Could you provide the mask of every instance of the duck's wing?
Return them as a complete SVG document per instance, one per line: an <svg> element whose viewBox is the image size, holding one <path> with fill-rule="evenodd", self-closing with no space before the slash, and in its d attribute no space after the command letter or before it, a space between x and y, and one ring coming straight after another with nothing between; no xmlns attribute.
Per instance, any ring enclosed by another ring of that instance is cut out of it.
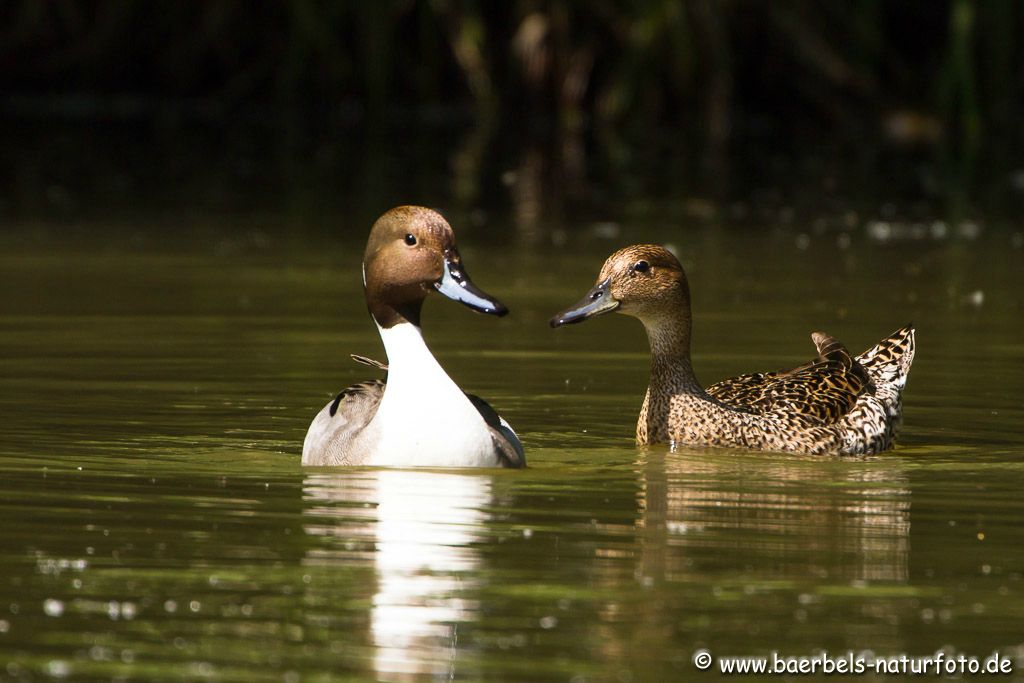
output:
<svg viewBox="0 0 1024 683"><path fill-rule="evenodd" d="M369 380L346 387L324 409L329 417L339 422L343 421L345 430L357 431L362 429L373 417L382 398L386 386L388 365L374 359L357 354L350 354L350 358L355 362L385 371L384 380Z"/></svg>
<svg viewBox="0 0 1024 683"><path fill-rule="evenodd" d="M824 333L816 332L811 335L818 351L818 357L811 362L789 370L767 373L755 373L728 379L707 388L707 393L713 398L734 409L756 414L778 412L801 418L809 424L830 424L849 412L870 383L868 375L864 368L837 339Z"/></svg>
<svg viewBox="0 0 1024 683"><path fill-rule="evenodd" d="M383 395L386 384L386 380L368 380L350 386L342 390L327 407L330 418L345 418L351 421L362 421L364 425L372 418Z"/></svg>
<svg viewBox="0 0 1024 683"><path fill-rule="evenodd" d="M514 468L521 468L526 466L524 449L518 437L507 422L483 399L473 394L465 393L466 396L478 411L490 430L495 449L503 467Z"/></svg>
<svg viewBox="0 0 1024 683"><path fill-rule="evenodd" d="M333 443L346 443L366 426L377 412L386 384L385 380L369 380L352 385L344 389L315 416L304 439L302 463L306 465L351 464L344 462L332 462L329 445Z"/></svg>

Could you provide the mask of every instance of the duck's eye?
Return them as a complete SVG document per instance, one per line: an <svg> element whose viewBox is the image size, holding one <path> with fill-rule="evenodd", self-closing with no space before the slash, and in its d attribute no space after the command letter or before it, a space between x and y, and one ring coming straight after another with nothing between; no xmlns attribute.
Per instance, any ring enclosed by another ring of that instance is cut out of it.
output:
<svg viewBox="0 0 1024 683"><path fill-rule="evenodd" d="M404 238L405 243L410 246L415 246L417 243L417 238L412 234L406 234Z"/></svg>
<svg viewBox="0 0 1024 683"><path fill-rule="evenodd" d="M634 264L633 269L636 272L647 272L649 269L649 263L645 260L639 260Z"/></svg>

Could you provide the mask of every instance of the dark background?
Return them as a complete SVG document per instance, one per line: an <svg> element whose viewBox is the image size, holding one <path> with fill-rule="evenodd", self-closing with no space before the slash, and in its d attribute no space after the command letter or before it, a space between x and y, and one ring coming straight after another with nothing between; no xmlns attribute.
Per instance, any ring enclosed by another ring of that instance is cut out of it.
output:
<svg viewBox="0 0 1024 683"><path fill-rule="evenodd" d="M1016 222L1024 196L1022 117L1024 106L1024 4L1018 0L767 2L737 0L680 2L407 0L363 2L127 1L15 0L0 5L0 216L6 228L71 234L147 217L147 231L215 222L221 230L249 229L256 223L316 230L339 224L364 233L371 218L397 202L427 203L482 222L497 212L543 236L547 225L623 219L650 206L683 219L737 225L783 222L960 219Z"/></svg>

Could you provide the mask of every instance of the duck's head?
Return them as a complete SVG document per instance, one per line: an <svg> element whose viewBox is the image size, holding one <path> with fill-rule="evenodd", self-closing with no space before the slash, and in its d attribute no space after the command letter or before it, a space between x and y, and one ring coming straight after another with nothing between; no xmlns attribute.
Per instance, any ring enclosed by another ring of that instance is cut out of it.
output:
<svg viewBox="0 0 1024 683"><path fill-rule="evenodd" d="M615 311L647 321L654 321L664 316L689 315L689 293L687 280L678 259L665 248L657 245L634 245L616 251L605 261L595 284L579 302L554 316L550 321L552 327L581 322L596 316Z"/></svg>
<svg viewBox="0 0 1024 683"><path fill-rule="evenodd" d="M405 320L419 326L422 303L430 291L436 291L477 311L502 316L509 311L504 305L475 286L464 269L451 226L440 214L428 208L413 206L401 206L389 210L377 220L371 230L363 260L363 275L368 308L380 327L389 328Z"/></svg>

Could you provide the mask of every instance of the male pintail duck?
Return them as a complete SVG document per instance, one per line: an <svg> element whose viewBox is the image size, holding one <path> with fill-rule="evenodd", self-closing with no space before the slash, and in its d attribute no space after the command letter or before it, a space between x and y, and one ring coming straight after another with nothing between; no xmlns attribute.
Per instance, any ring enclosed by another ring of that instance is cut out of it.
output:
<svg viewBox="0 0 1024 683"><path fill-rule="evenodd" d="M464 269L450 224L438 213L426 208L402 205L387 212L373 225L363 258L363 279L367 304L385 346L389 362L386 381L376 380L349 386L316 415L305 437L302 459L303 465L348 465L466 467L525 467L524 449L514 431L484 400L461 391L445 372L425 345L420 326L421 306L432 289L475 310L502 317L508 308L473 285Z"/></svg>
<svg viewBox="0 0 1024 683"><path fill-rule="evenodd" d="M579 303L552 318L552 327L579 322L614 310L638 318L644 324L651 348L650 384L637 423L636 440L639 445L666 441L675 444L722 446L816 454L866 454L891 448L901 421L901 394L915 353L914 327L904 327L855 358L834 337L818 332L811 334L819 357L792 370L744 375L703 388L694 375L690 356L691 312L688 282L679 261L667 250L657 245L637 245L619 250L606 260L594 286Z"/></svg>

